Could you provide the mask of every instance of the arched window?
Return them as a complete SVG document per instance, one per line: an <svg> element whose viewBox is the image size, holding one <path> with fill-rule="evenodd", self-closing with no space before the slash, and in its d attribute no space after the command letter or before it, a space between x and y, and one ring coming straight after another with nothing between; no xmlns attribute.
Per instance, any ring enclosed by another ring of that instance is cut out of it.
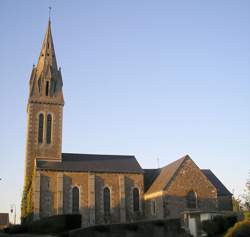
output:
<svg viewBox="0 0 250 237"><path fill-rule="evenodd" d="M197 208L197 196L195 192L194 191L190 191L187 195L186 197L187 205L188 208Z"/></svg>
<svg viewBox="0 0 250 237"><path fill-rule="evenodd" d="M43 143L43 128L44 120L44 116L43 114L39 114L39 118L38 131L38 143L41 143L39 144Z"/></svg>
<svg viewBox="0 0 250 237"><path fill-rule="evenodd" d="M103 191L104 208L104 214L105 216L109 216L110 214L110 191L108 187L105 187Z"/></svg>
<svg viewBox="0 0 250 237"><path fill-rule="evenodd" d="M79 213L79 188L77 187L73 187L72 192L72 213Z"/></svg>
<svg viewBox="0 0 250 237"><path fill-rule="evenodd" d="M47 127L46 138L47 144L50 144L51 142L52 128L52 118L51 114L48 114L47 117Z"/></svg>
<svg viewBox="0 0 250 237"><path fill-rule="evenodd" d="M139 192L138 188L134 188L133 191L133 211L135 212L139 211L139 200L140 202L139 197Z"/></svg>

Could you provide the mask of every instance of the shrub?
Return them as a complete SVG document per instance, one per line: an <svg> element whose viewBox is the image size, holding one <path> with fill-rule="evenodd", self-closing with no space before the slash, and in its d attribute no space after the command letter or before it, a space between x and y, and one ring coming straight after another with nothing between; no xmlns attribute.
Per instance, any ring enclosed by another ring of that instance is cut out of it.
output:
<svg viewBox="0 0 250 237"><path fill-rule="evenodd" d="M132 224L127 224L126 227L127 230L131 231L135 231L136 232L137 231L139 227L138 228L138 224L130 223Z"/></svg>
<svg viewBox="0 0 250 237"><path fill-rule="evenodd" d="M230 216L227 216L225 219L224 228L226 232L230 227L234 226L234 225L237 221L237 217L234 215Z"/></svg>
<svg viewBox="0 0 250 237"><path fill-rule="evenodd" d="M245 220L250 220L250 211L246 211L245 213L244 211L244 216Z"/></svg>
<svg viewBox="0 0 250 237"><path fill-rule="evenodd" d="M4 228L4 232L10 234L23 233L27 232L27 227L23 225L11 225L11 226Z"/></svg>
<svg viewBox="0 0 250 237"><path fill-rule="evenodd" d="M237 222L237 217L235 216L216 216L211 220L207 220L202 222L202 229L206 232L208 236L214 236L216 235L225 233L227 230Z"/></svg>
<svg viewBox="0 0 250 237"><path fill-rule="evenodd" d="M248 220L244 220L246 221L242 221L237 223L232 227L228 230L225 236L226 237L249 237L250 235L250 221Z"/></svg>
<svg viewBox="0 0 250 237"><path fill-rule="evenodd" d="M208 236L212 236L214 233L214 231L212 227L212 222L209 220L204 220L202 223L202 230L204 230L207 234Z"/></svg>
<svg viewBox="0 0 250 237"><path fill-rule="evenodd" d="M81 227L81 215L79 214L76 214L72 215L60 215L52 216L35 221L29 225L27 225L28 231L28 232L35 233L47 234L48 233L54 233L65 232L63 231L79 228Z"/></svg>
<svg viewBox="0 0 250 237"><path fill-rule="evenodd" d="M58 234L57 233L57 237L69 237L69 232L67 231L63 232L62 232Z"/></svg>
<svg viewBox="0 0 250 237"><path fill-rule="evenodd" d="M98 225L100 226L96 226L95 230L99 232L109 232L110 230L110 226L108 225Z"/></svg>
<svg viewBox="0 0 250 237"><path fill-rule="evenodd" d="M158 221L154 221L153 224L157 226L164 226L165 224L164 220L156 220Z"/></svg>

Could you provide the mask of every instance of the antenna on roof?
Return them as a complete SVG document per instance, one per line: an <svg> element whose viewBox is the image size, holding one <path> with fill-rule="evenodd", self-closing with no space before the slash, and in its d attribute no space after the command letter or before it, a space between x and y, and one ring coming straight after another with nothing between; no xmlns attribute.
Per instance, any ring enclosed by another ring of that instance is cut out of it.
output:
<svg viewBox="0 0 250 237"><path fill-rule="evenodd" d="M159 170L160 166L160 162L158 156L157 158L157 167Z"/></svg>

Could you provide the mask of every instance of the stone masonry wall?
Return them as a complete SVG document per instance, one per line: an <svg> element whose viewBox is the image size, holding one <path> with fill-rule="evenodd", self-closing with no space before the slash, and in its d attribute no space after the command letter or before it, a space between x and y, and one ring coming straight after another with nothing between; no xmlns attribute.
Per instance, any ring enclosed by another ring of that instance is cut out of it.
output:
<svg viewBox="0 0 250 237"><path fill-rule="evenodd" d="M198 202L197 204L197 208L203 210L207 211L216 210L216 206L217 192L215 187L210 183L206 177L194 163L192 160L187 160L183 165L178 173L174 178L170 185L166 190L164 196L165 196L164 200L165 204L165 215L172 218L175 217L179 217L181 211L188 210L186 202L186 197L189 191L193 191L196 193Z"/></svg>
<svg viewBox="0 0 250 237"><path fill-rule="evenodd" d="M116 223L134 221L140 219L143 215L143 196L144 192L143 187L143 174L101 173L92 173L95 177L95 205L94 210L95 220L95 224L112 223ZM72 213L72 196L71 191L74 186L78 186L80 193L80 213L82 216L82 226L88 226L91 224L89 200L89 181L90 173L83 172L62 172L63 188L62 207L64 215ZM58 189L59 185L58 176L59 172L45 171L40 171L40 217L44 217L59 214L59 208L60 204L58 203L60 199ZM104 187L108 187L111 192L111 214L110 219L104 219L103 202L103 191ZM138 188L140 192L140 213L133 213L133 201L132 192L134 187ZM123 197L120 196L122 195L121 188L121 180L124 180L124 188ZM125 205L125 210L121 206L122 200ZM124 215L125 220L122 219L122 212L125 211ZM124 201L120 198L126 199Z"/></svg>
<svg viewBox="0 0 250 237"><path fill-rule="evenodd" d="M57 105L45 104L39 104L29 103L28 106L28 118L27 133L26 150L25 173L25 178L30 178L33 171L34 166L35 158L39 157L45 159L61 160L61 153L62 131L62 121L63 113L62 106ZM46 115L50 113L52 116L52 139L51 144L46 144ZM44 113L44 132L43 134L44 140L43 144L38 144L38 118L40 113Z"/></svg>
<svg viewBox="0 0 250 237"><path fill-rule="evenodd" d="M193 191L196 193L198 201L197 204L197 209L206 211L217 210L217 192L214 186L210 183L206 177L194 163L192 160L186 160L180 169L177 174L173 179L170 184L161 195L145 202L146 207L145 212L146 216L150 219L159 218L179 218L182 211L188 210L187 205L186 197L189 191ZM154 215L152 212L152 201L155 200L156 204L156 212Z"/></svg>

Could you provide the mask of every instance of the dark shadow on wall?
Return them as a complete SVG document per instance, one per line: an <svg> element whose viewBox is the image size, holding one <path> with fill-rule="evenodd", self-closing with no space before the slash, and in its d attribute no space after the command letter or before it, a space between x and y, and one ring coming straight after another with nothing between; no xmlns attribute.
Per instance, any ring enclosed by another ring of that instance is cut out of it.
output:
<svg viewBox="0 0 250 237"><path fill-rule="evenodd" d="M143 197L144 196L140 195L140 204L139 211L134 212L133 209L133 197L132 193L133 191L133 187L137 187L135 184L134 180L128 177L125 177L125 197L126 214L126 218L127 222L131 222L138 221L145 219L144 216L144 202ZM142 189L141 192L143 191Z"/></svg>
<svg viewBox="0 0 250 237"><path fill-rule="evenodd" d="M167 218L180 218L182 212L187 211L200 211L204 212L219 211L232 211L232 209L230 209L230 200L226 199L225 202L225 209L223 209L219 208L217 199L209 198L198 198L196 207L190 208L188 206L187 200L185 196L183 197L170 195L166 195L150 199L144 201L145 209L145 215L148 219ZM153 212L152 203L154 200L156 204L155 213Z"/></svg>

